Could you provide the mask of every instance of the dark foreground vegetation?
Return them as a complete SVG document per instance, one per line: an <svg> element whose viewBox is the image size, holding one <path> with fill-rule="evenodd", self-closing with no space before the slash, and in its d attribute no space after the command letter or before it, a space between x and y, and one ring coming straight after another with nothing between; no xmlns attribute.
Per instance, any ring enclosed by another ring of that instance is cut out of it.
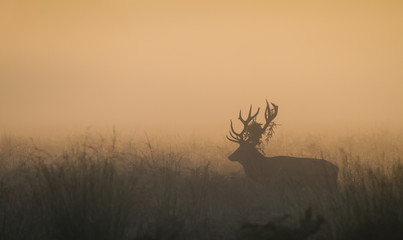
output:
<svg viewBox="0 0 403 240"><path fill-rule="evenodd" d="M0 239L84 240L91 239L169 240L184 239L382 239L403 239L403 165L399 162L403 152L401 135L391 134L384 138L382 134L342 137L331 143L317 137L274 142L273 146L279 149L289 149L283 154L324 158L340 166L339 194L335 196L321 195L306 189L297 192L271 191L245 178L239 166L226 160L225 155L231 152L232 146L223 142L221 146L193 139L177 148L175 144L162 145L149 141L134 141L117 140L115 134L107 139L87 135L70 142L59 150L48 148L40 141L34 141L3 135L0 144ZM266 154L274 152L269 149Z"/></svg>

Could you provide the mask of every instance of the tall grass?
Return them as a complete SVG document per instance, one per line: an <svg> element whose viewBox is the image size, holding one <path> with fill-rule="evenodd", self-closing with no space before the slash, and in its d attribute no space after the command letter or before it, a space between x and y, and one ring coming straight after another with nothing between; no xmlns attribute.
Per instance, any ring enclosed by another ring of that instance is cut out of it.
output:
<svg viewBox="0 0 403 240"><path fill-rule="evenodd" d="M398 159L389 166L367 166L369 164L354 162L352 167L346 167L342 174L343 184L341 185L342 191L340 202L338 203L340 212L338 216L338 228L342 230L338 233L341 239L402 239L403 233L403 166ZM347 164L348 156L344 155L344 164Z"/></svg>
<svg viewBox="0 0 403 240"><path fill-rule="evenodd" d="M251 181L244 176L239 166L226 160L224 155L230 151L230 145L223 143L213 144L191 141L175 148L152 140L140 141L121 140L114 134L109 138L97 137L87 134L63 146L63 150L51 151L40 142L3 135L0 142L0 239L403 239L403 167L399 160L402 155L401 139L395 136L395 142L384 143L385 139L378 136L350 136L326 142L314 137L290 141L294 148L286 147L288 154L325 158L334 162L340 167L339 185L340 193L336 196L323 196L310 191L280 193L271 191ZM285 142L280 140L272 142L269 149L284 146Z"/></svg>

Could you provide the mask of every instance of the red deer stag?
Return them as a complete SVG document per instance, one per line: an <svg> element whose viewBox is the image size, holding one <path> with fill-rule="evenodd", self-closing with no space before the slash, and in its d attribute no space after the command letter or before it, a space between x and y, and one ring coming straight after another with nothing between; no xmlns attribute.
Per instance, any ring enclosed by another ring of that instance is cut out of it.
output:
<svg viewBox="0 0 403 240"><path fill-rule="evenodd" d="M250 106L249 113L246 119L243 119L241 111L239 113L239 119L243 124L243 128L241 132L235 131L231 120L230 128L228 140L239 144L238 149L227 158L232 161L237 161L243 166L245 173L250 179L274 189L282 190L287 189L297 190L300 189L310 189L316 191L337 192L337 183L338 167L331 163L323 159L301 158L286 156L265 157L257 148L268 128L268 138L273 132L275 125L273 121L278 112L278 106L272 103L273 109L271 109L269 104L266 99L265 121L265 125L256 122L256 118L259 112L260 107L255 114L252 114L252 105Z"/></svg>

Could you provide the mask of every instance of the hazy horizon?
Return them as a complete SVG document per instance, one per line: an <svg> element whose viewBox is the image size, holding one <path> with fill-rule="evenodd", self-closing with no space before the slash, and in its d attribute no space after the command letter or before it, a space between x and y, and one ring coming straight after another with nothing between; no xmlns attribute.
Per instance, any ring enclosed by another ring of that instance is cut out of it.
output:
<svg viewBox="0 0 403 240"><path fill-rule="evenodd" d="M403 3L396 1L348 1L309 3L294 1L250 1L246 2L220 1L197 1L191 3L184 1L62 1L55 3L51 1L21 1L0 2L0 64L0 128L5 129L23 129L47 127L101 126L123 128L170 127L195 129L200 128L229 130L229 119L236 120L240 108L246 113L250 104L256 107L265 107L265 98L279 105L279 114L276 120L286 129L310 128L337 131L338 128L365 129L382 126L402 129L403 123L403 32L401 28L403 20Z"/></svg>

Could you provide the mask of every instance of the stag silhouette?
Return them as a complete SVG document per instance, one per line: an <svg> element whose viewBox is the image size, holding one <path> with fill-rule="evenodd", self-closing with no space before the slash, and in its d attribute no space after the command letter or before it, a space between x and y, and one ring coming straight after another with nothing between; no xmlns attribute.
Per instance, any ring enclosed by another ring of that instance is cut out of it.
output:
<svg viewBox="0 0 403 240"><path fill-rule="evenodd" d="M242 165L246 175L251 179L266 186L280 190L289 189L297 190L302 189L310 189L314 191L325 191L333 193L337 191L337 183L338 167L331 163L323 159L303 158L285 156L265 157L258 148L262 141L262 137L267 134L270 138L276 125L273 121L277 115L279 107L271 102L272 110L266 99L265 121L264 125L255 121L260 109L260 108L252 115L252 106L251 104L247 118L243 119L241 111L239 113L239 119L243 124L243 128L241 132L235 131L231 119L230 130L227 139L231 141L239 144L238 149L227 158L232 161L237 161Z"/></svg>

